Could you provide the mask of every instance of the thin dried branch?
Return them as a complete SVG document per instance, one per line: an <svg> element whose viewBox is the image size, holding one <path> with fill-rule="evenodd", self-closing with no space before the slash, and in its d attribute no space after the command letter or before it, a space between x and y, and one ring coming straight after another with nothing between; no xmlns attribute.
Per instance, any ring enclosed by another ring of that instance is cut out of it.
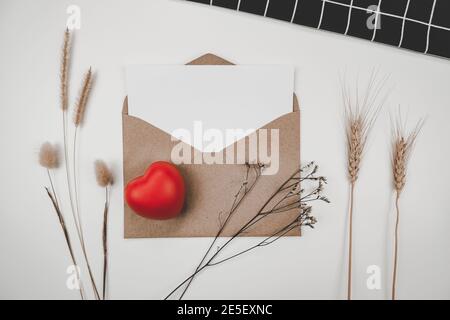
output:
<svg viewBox="0 0 450 320"><path fill-rule="evenodd" d="M225 228L233 215L236 211L249 192L251 191L258 181L261 175L261 172L265 165L259 164L252 164L246 163L246 171L244 180L241 185L238 191L234 196L233 202L228 212L225 214L223 212L219 213L219 219L220 227L217 233L206 252L202 258L194 273L194 275L198 272L202 265L205 260ZM188 283L181 294L180 299L183 297L193 280L194 276L190 278ZM249 178L253 173L253 178L249 182ZM173 292L164 299L168 299ZM226 214L225 220L222 221L224 215Z"/></svg>
<svg viewBox="0 0 450 320"><path fill-rule="evenodd" d="M103 249L103 272L102 295L102 299L105 300L106 298L107 275L108 271L108 224L109 202L109 189L107 184L105 187L105 199L103 219L102 239Z"/></svg>
<svg viewBox="0 0 450 320"><path fill-rule="evenodd" d="M45 189L47 194L50 199L58 219L60 225L63 232L72 262L77 269L78 267L70 238L69 232L68 232L64 217L61 211L59 204L57 200L56 194L54 194L53 182L50 180L53 190L53 194L46 186ZM77 270L77 278L80 288L79 288L81 299L84 300L84 295L81 283L80 274L79 276L78 268Z"/></svg>
<svg viewBox="0 0 450 320"><path fill-rule="evenodd" d="M301 202L300 187L299 188L300 181L310 181L318 184L307 194L318 195L317 200L327 199L321 195L323 189L323 185L327 181L322 177L317 177L316 174L318 167L313 164L309 165L294 172L273 194L253 217L248 221L229 239L214 252L211 257L207 258L212 245L205 255L193 274L183 281L173 290L169 294L165 299L169 298L183 286L185 286L179 299L182 298L197 274L206 268L211 267L232 259L257 248L266 246L273 243L296 228L300 228L306 226L313 228L317 221L315 217L311 216L312 209L310 205ZM268 215L275 214L280 214L297 209L297 214L294 219L284 226L277 230L271 235L253 246L224 258L218 258L225 248L235 239L246 232L250 227L254 226L264 220ZM279 205L286 201L290 204ZM285 210L281 210L282 207L289 208ZM309 199L310 195L305 197ZM303 178L300 174L303 173Z"/></svg>

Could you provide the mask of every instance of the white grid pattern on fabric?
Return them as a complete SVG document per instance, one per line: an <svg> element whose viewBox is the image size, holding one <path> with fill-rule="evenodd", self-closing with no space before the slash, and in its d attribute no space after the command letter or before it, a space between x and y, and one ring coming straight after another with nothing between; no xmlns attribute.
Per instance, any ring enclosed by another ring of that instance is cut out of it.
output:
<svg viewBox="0 0 450 320"><path fill-rule="evenodd" d="M322 2L320 17L318 24L317 29L321 28L324 16L325 6L327 4L332 4L349 8L346 27L344 35L347 35L350 27L352 10L354 9L364 11L367 13L375 13L375 26L371 40L374 41L376 37L378 23L380 16L386 16L402 20L401 34L398 47L402 46L404 37L404 33L406 21L412 22L426 26L427 26L427 31L426 48L424 52L426 54L428 53L430 42L430 34L432 28L440 29L446 31L450 31L450 27L433 24L433 21L437 0L433 1L430 17L428 22L426 22L407 17L411 0L407 0L407 4L403 16L401 16L381 11L381 6L382 0L379 0L376 11L375 10L354 5L354 0L351 0L350 5L332 0L321 0ZM300 4L301 6L301 0L295 0L295 2L290 21L292 24L294 20ZM264 13L264 18L267 14L270 3L270 0L266 0L266 3ZM240 11L241 1L243 0L238 0L236 11ZM210 6L214 5L212 0L210 0Z"/></svg>
<svg viewBox="0 0 450 320"><path fill-rule="evenodd" d="M348 17L346 29L344 35L347 35L350 25L351 17L351 15L353 7L353 1L355 0L351 0L350 6L349 8Z"/></svg>
<svg viewBox="0 0 450 320"><path fill-rule="evenodd" d="M270 0L267 0L266 3L264 14L264 18L266 16L267 12L270 2Z"/></svg>
<svg viewBox="0 0 450 320"><path fill-rule="evenodd" d="M295 3L292 15L290 22L292 23L295 17L296 12L297 10L298 0L296 0Z"/></svg>
<svg viewBox="0 0 450 320"><path fill-rule="evenodd" d="M429 49L429 42L431 27L432 22L434 15L436 4L436 2L438 1L434 0L431 13L430 16L428 27L427 33L427 37L426 48L424 52L425 53L427 53Z"/></svg>
<svg viewBox="0 0 450 320"><path fill-rule="evenodd" d="M421 24L430 27L441 29L443 30L450 31L450 28L438 25L432 24L432 22L425 22L418 20L413 19L406 16L407 10L405 10L405 15L403 16L399 16L394 14L386 13L381 11L378 13L382 16L387 16L404 20ZM320 0L324 3L328 3L346 7L353 9L355 9L365 11L369 13L377 13L377 11L353 5L353 1L352 1L351 5L338 2L331 0ZM321 17L322 19L323 12L323 8L322 6L322 12ZM409 5L409 0L408 3Z"/></svg>
<svg viewBox="0 0 450 320"><path fill-rule="evenodd" d="M434 0L432 13L429 22L425 22L407 17L408 7L409 9L410 0L408 0L407 6L405 10L405 15L401 16L380 11L381 10L373 10L353 5L354 0L351 0L351 4L346 4L338 2L331 0L322 0L322 6L320 18L318 28L320 28L322 21L324 13L325 3L327 3L342 6L349 8L349 12L350 10L346 31L344 34L347 34L350 23L351 17L350 13L354 9L365 11L368 13L375 13L381 16L387 16L403 20L403 28L405 21L413 22L427 26L429 28L436 28L441 29L446 31L450 31L449 27L442 26L433 24L432 21L434 11L436 3L436 0ZM292 15L291 22L293 22L298 5L301 0L296 0ZM271 0L267 0L264 15L265 17ZM237 11L240 11L241 0L238 0ZM213 0L210 0L210 5L213 5ZM380 0L378 8L380 8L381 0Z"/></svg>
<svg viewBox="0 0 450 320"><path fill-rule="evenodd" d="M321 0L323 1L322 4L320 19L318 24L317 29L320 29L322 23L323 15L324 15L325 3L329 1L326 0Z"/></svg>
<svg viewBox="0 0 450 320"><path fill-rule="evenodd" d="M378 27L378 24L380 13L381 4L382 0L379 0L376 13L375 14L375 18L374 25L375 25L371 41L374 41L375 39Z"/></svg>
<svg viewBox="0 0 450 320"><path fill-rule="evenodd" d="M406 21L406 17L409 10L410 0L408 0L404 15L402 20L403 20L402 24L401 35L398 47L402 47L401 46L403 42L404 33L404 29Z"/></svg>

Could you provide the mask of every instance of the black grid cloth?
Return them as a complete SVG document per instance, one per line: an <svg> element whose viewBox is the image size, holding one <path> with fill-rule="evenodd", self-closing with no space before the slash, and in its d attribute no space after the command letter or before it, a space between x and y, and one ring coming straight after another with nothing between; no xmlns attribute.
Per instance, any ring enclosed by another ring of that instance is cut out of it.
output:
<svg viewBox="0 0 450 320"><path fill-rule="evenodd" d="M325 30L356 37L401 48L408 49L427 54L450 58L450 0L186 0L194 2L206 4L264 16L318 29Z"/></svg>

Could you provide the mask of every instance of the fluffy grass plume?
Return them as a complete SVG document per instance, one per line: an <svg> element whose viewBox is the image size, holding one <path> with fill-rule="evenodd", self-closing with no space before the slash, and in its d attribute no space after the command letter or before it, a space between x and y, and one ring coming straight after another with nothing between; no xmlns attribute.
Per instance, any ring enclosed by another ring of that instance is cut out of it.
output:
<svg viewBox="0 0 450 320"><path fill-rule="evenodd" d="M43 143L40 149L39 156L39 164L43 167L47 169L54 169L58 167L60 163L59 159L59 155L57 147L48 142L44 142L46 143Z"/></svg>
<svg viewBox="0 0 450 320"><path fill-rule="evenodd" d="M60 91L61 107L63 111L67 110L68 106L68 79L70 59L70 33L68 29L65 30L62 51L61 57L60 78L60 87L61 93Z"/></svg>
<svg viewBox="0 0 450 320"><path fill-rule="evenodd" d="M88 71L85 75L83 81L81 90L76 104L74 114L74 118L73 120L76 127L80 126L83 122L86 109L86 107L90 92L92 84L93 77L92 70L90 67Z"/></svg>
<svg viewBox="0 0 450 320"><path fill-rule="evenodd" d="M95 170L96 179L99 186L103 187L107 187L109 185L113 184L113 176L111 171L108 167L105 162L101 160L97 160L94 164Z"/></svg>

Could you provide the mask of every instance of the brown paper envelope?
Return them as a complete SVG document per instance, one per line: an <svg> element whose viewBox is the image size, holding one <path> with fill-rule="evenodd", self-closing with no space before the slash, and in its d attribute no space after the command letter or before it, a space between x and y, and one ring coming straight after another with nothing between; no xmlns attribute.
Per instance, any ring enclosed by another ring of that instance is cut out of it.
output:
<svg viewBox="0 0 450 320"><path fill-rule="evenodd" d="M187 192L185 206L181 215L174 219L162 221L144 218L136 214L124 202L124 238L198 237L215 237L220 227L220 213L226 214L233 202L235 195L238 191L245 177L247 170L245 164L182 164L178 166L184 178ZM294 94L293 111L278 118L258 129L279 129L279 170L277 174L261 176L255 186L247 195L233 215L222 232L221 236L231 236L260 210L263 204L300 165L300 114L297 100ZM143 174L150 164L156 161L162 160L170 162L172 147L181 142L172 140L171 135L163 131L141 119L128 115L128 101L125 97L123 108L123 159L124 181L125 186L133 179ZM281 214L269 216L246 232L243 236L269 236L294 219L297 214L295 209ZM204 65L231 64L230 62L211 54L207 54L189 63L196 65ZM285 235L289 236L300 236L300 229L294 229ZM239 141L225 148L225 152L231 148L236 148ZM245 142L248 149L248 135ZM192 152L200 152L191 147Z"/></svg>

